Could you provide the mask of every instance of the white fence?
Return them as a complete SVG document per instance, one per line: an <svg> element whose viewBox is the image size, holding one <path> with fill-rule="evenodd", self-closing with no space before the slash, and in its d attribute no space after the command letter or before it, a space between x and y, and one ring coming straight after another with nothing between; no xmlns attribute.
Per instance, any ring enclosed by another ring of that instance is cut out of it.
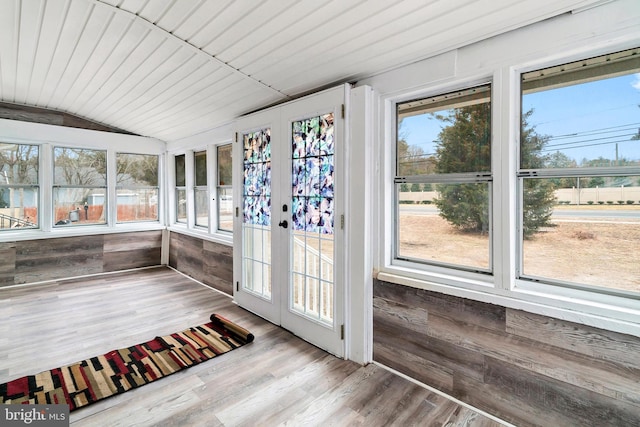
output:
<svg viewBox="0 0 640 427"><path fill-rule="evenodd" d="M560 189L555 191L555 195L558 203L573 204L619 204L619 201L626 205L628 201L633 201L634 204L640 204L640 187L620 186L621 187L591 188L584 188ZM415 203L420 203L424 201L432 201L437 198L438 193L435 191L425 191L421 192L400 192L400 201L412 201Z"/></svg>
<svg viewBox="0 0 640 427"><path fill-rule="evenodd" d="M333 317L333 259L323 254L314 248L307 245L301 239L293 238L293 257L294 263L293 272L304 272L304 274L294 273L293 284L294 284L293 301L294 307L301 312L324 321L331 322Z"/></svg>

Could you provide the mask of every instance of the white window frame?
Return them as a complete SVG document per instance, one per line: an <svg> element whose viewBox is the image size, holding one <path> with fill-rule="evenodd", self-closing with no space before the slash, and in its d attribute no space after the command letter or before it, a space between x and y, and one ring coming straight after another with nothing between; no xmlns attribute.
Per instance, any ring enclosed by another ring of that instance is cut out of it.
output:
<svg viewBox="0 0 640 427"><path fill-rule="evenodd" d="M493 246L492 242L493 236L493 208L492 203L493 197L493 127L491 123L490 141L491 147L491 168L487 173L482 171L450 173L446 174L440 173L435 173L431 175L413 176L402 176L398 173L397 144L398 140L397 123L397 106L405 101L392 100L392 104L395 115L396 130L394 138L394 170L397 178L404 178L409 185L413 183L450 184L488 184L489 228L489 237L488 246L489 264L486 269L448 263L436 260L430 261L423 259L410 260L405 257L398 257L400 241L398 232L399 226L399 203L397 190L393 189L394 196L393 200L394 206L394 231L392 263L422 269L422 265L431 266L423 268L427 271L434 267L439 271L450 271L450 270L471 272L474 277L478 275L493 275ZM432 93L426 96L420 96L406 101L419 101L423 99L443 96L460 91L466 91L481 87L488 87L490 95L489 102L491 112L490 117L492 121L494 113L492 90L492 79L487 79L483 82L469 86L457 86L451 90ZM456 107L447 107L443 110Z"/></svg>
<svg viewBox="0 0 640 427"><path fill-rule="evenodd" d="M493 276L481 275L455 269L421 265L393 259L395 191L394 187L396 144L395 138L396 120L396 103L446 92L486 81L486 76L460 73L455 77L437 79L431 83L405 90L393 86L378 97L377 111L379 123L377 149L382 155L378 173L369 177L378 187L377 213L373 217L383 231L379 239L376 270L378 279L398 284L447 294L526 311L605 329L640 336L640 297L626 297L518 279L518 199L519 195L517 178L520 123L520 73L623 50L633 47L628 45L582 49L562 56L552 55L519 65L505 61L491 67L492 78L492 162L493 184L492 194L493 226L492 246ZM375 86L375 79L363 82Z"/></svg>
<svg viewBox="0 0 640 427"><path fill-rule="evenodd" d="M171 201L168 205L172 207L170 218L172 224L188 224L188 201L190 196L187 190L188 181L189 179L187 175L187 167L188 157L187 153L178 153L171 156L171 167L169 168L171 177ZM176 158L180 156L184 156L185 178L185 182L184 186L177 186L176 165ZM178 201L177 194L179 190L185 191L185 198L187 217L185 220L178 220Z"/></svg>
<svg viewBox="0 0 640 427"><path fill-rule="evenodd" d="M124 224L138 222L149 222L154 223L159 222L160 214L160 199L161 189L160 185L161 181L160 170L161 160L161 156L156 154L146 154L126 152L117 151L115 154L116 170L116 200L115 198L116 207L115 220L117 224ZM156 156L158 173L156 186L135 185L129 186L122 186L117 184L117 167L118 155L149 155ZM128 221L119 220L117 216L117 191L121 189L124 190L141 190L139 189L151 190L155 189L157 193L157 213L158 217L155 219Z"/></svg>
<svg viewBox="0 0 640 427"><path fill-rule="evenodd" d="M211 214L212 202L210 189L211 173L210 166L211 156L208 149L196 150L192 152L193 158L193 167L192 171L193 177L193 187L187 187L192 189L193 211L194 216L193 221L193 226L202 229L210 230L212 222L211 219ZM208 202L206 205L207 211L206 215L207 219L206 225L198 224L197 221L198 212L196 208L197 204L196 199L196 193L204 191ZM201 155L205 155L205 165L206 181L205 185L198 185L196 177L196 158Z"/></svg>
<svg viewBox="0 0 640 427"><path fill-rule="evenodd" d="M232 144L228 132L224 138L211 138L217 142L195 143L185 142L179 147L173 149L169 147L168 156L170 167L168 173L169 186L172 190L169 195L168 205L172 207L169 217L169 230L202 239L231 246L233 242L233 233L229 231L219 230L218 225L217 169L217 147ZM208 226L195 226L195 154L206 150L207 162L207 192L209 201ZM176 197L175 156L185 155L185 183L187 210L187 222L176 222ZM195 139L206 139L207 134L200 135Z"/></svg>
<svg viewBox="0 0 640 427"><path fill-rule="evenodd" d="M13 232L0 233L0 242L31 240L49 238L107 234L136 231L161 230L165 228L165 190L161 184L158 203L159 221L116 223L116 163L116 152L132 152L131 147L136 146L135 154L147 154L159 156L159 182L164 182L165 171L164 162L166 148L164 143L155 139L115 133L111 133L11 120L0 119L0 139L5 143L39 145L39 151L39 228L25 229ZM62 147L80 149L101 150L107 152L107 200L106 223L73 227L53 227L53 191L54 147Z"/></svg>
<svg viewBox="0 0 640 427"><path fill-rule="evenodd" d="M215 194L215 200L216 202L212 208L216 212L213 212L212 225L217 233L229 233L231 236L233 232L233 225L230 230L225 230L220 228L220 204L222 200L220 193L222 189L229 189L233 197L233 186L232 182L227 184L221 185L219 182L219 149L223 147L228 147L232 154L233 150L233 145L230 141L229 143L218 144L213 147L213 151L215 154L213 159L215 176L213 178L214 183L213 186ZM233 167L231 164L231 171L233 171Z"/></svg>
<svg viewBox="0 0 640 427"><path fill-rule="evenodd" d="M36 189L37 198L36 196L37 222L29 221L29 222L34 223L35 227L26 228L28 230L37 230L41 228L42 208L40 205L41 201L41 178L40 174L42 159L41 151L41 146L37 144L23 142L25 143L6 142L0 139L0 144L22 145L25 146L29 145L37 147L38 155L38 167L37 182L34 184L13 184L5 182L8 178L0 173L0 188L5 188L10 191L11 188ZM23 231L26 229L22 227L18 230L9 228L7 229L0 229L0 233L8 232ZM24 218L20 218L20 220L24 220Z"/></svg>
<svg viewBox="0 0 640 427"><path fill-rule="evenodd" d="M500 237L500 229L492 223L495 214L491 213L490 256L493 266L493 272L477 272L468 268L446 265L430 264L399 259L395 258L397 237L396 232L396 208L397 204L395 192L396 154L397 104L417 99L426 98L484 85L490 85L492 94L491 103L491 127L492 131L491 152L491 173L493 177L490 187L490 204L492 213L499 207L496 195L496 164L499 158L497 151L499 147L495 133L495 125L498 120L494 103L496 80L494 76L478 75L466 79L454 80L421 89L381 98L384 108L384 135L385 167L384 180L381 184L384 189L384 219L385 225L384 240L391 244L383 244L382 265L384 265L383 271L401 275L410 279L444 284L453 287L481 291L496 286L496 263L497 257L495 256L496 242Z"/></svg>

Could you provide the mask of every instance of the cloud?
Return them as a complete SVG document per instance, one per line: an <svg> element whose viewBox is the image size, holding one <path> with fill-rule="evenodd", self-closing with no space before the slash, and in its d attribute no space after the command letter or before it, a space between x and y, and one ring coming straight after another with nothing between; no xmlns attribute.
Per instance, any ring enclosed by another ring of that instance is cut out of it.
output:
<svg viewBox="0 0 640 427"><path fill-rule="evenodd" d="M640 73L638 73L634 75L635 79L631 84L633 88L640 91Z"/></svg>

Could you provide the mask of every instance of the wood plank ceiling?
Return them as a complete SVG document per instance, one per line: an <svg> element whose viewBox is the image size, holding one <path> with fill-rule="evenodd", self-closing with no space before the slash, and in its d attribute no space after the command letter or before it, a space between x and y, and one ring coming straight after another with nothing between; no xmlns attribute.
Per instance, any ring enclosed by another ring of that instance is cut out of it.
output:
<svg viewBox="0 0 640 427"><path fill-rule="evenodd" d="M364 78L596 2L591 0L331 0L321 2L311 0L1 0L0 5L0 101L62 111L134 133L167 141L178 140L221 125L243 114L330 85Z"/></svg>

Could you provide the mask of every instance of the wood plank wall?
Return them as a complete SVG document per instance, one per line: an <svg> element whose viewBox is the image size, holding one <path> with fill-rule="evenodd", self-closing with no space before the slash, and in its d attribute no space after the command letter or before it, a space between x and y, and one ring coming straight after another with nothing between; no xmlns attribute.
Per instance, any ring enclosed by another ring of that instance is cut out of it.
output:
<svg viewBox="0 0 640 427"><path fill-rule="evenodd" d="M32 240L0 243L0 286L23 284L56 279L156 265L161 265L162 230L152 231L83 236Z"/></svg>
<svg viewBox="0 0 640 427"><path fill-rule="evenodd" d="M134 135L130 132L98 123L67 113L54 110L23 105L0 102L0 118L27 122L31 122L61 126L101 131L127 134Z"/></svg>
<svg viewBox="0 0 640 427"><path fill-rule="evenodd" d="M231 295L233 294L233 247L174 232L170 232L169 265L179 271L211 287Z"/></svg>
<svg viewBox="0 0 640 427"><path fill-rule="evenodd" d="M395 369L518 426L640 426L640 338L489 304L379 281L374 281L374 360Z"/></svg>

